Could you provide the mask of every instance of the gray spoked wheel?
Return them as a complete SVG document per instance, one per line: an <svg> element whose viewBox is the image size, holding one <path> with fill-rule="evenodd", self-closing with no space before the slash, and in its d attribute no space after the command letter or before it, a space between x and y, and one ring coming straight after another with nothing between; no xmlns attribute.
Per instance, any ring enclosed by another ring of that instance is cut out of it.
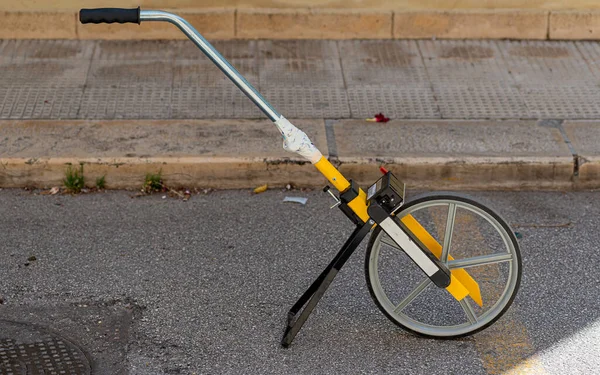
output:
<svg viewBox="0 0 600 375"><path fill-rule="evenodd" d="M434 243L435 251L429 248L456 276L476 281L481 296L468 296L459 302L444 289L436 287L427 277L380 228L376 227L371 236L366 255L365 268L368 287L372 297L382 312L394 323L416 334L438 338L454 338L469 335L488 327L504 314L511 304L519 287L521 275L521 260L519 247L513 231L501 217L489 208L465 196L451 193L434 193L416 198L403 206L396 216L426 230L430 234L429 243Z"/></svg>

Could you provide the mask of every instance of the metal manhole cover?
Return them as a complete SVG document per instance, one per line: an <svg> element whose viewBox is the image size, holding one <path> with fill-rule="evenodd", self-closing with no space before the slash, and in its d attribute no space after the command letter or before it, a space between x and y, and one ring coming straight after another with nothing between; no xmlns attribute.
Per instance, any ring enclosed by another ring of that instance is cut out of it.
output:
<svg viewBox="0 0 600 375"><path fill-rule="evenodd" d="M35 375L41 374L56 375L74 375L91 374L91 365L83 351L74 343L52 332L26 324L0 320L0 375L30 374Z"/></svg>

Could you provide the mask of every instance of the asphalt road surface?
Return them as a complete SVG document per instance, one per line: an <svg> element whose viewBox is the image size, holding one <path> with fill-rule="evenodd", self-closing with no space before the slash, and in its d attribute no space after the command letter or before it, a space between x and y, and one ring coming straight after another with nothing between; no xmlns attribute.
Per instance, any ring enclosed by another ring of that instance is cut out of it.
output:
<svg viewBox="0 0 600 375"><path fill-rule="evenodd" d="M0 196L0 373L9 366L7 346L37 336L60 338L81 366L79 370L103 374L235 374L340 374L363 373L424 374L592 374L600 367L600 284L598 246L599 242L600 192L474 192L469 194L490 203L522 236L523 275L521 289L510 311L488 330L461 340L443 341L416 337L389 322L373 303L365 283L363 267L365 242L344 267L289 349L280 346L287 310L338 250L353 226L338 210L328 210L332 200L324 192L272 191L253 196L247 191L223 191L195 195L188 201L154 195L132 199L133 192L118 191L78 195L42 195L28 191L3 189ZM307 205L282 202L285 195L308 197Z"/></svg>

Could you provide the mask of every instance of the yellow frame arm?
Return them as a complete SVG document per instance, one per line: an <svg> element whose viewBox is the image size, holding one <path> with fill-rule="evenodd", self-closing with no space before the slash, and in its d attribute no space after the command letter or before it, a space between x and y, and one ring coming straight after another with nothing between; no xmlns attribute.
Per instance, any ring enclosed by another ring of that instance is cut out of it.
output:
<svg viewBox="0 0 600 375"><path fill-rule="evenodd" d="M480 306L483 304L480 289L478 284L469 274L465 269L453 269L451 272L451 280L450 285L445 289L457 300L461 300L468 295ZM406 215L401 220L422 243L439 259L442 251L442 247L432 235L425 230L412 215ZM314 165L323 175L338 191L343 192L350 187L350 183L326 157L322 156ZM359 189L359 194L355 199L347 204L352 210L365 224L370 218L367 212L367 204L366 193L361 189Z"/></svg>

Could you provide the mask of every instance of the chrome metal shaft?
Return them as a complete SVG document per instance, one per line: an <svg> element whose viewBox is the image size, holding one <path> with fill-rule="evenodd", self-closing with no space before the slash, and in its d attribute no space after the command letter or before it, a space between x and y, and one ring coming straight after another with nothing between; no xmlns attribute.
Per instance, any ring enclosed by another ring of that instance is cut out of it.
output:
<svg viewBox="0 0 600 375"><path fill-rule="evenodd" d="M140 13L140 21L161 21L168 22L176 26L191 40L195 43L198 47L232 82L253 102L273 121L277 121L281 116L263 96L233 67L204 37L192 26L184 19L174 14L161 11L146 11L142 10Z"/></svg>

